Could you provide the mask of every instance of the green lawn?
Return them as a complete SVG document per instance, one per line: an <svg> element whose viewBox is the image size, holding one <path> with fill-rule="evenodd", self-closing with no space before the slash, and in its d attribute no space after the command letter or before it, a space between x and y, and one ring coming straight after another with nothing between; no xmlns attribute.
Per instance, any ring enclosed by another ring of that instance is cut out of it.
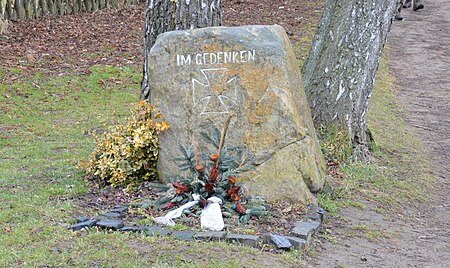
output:
<svg viewBox="0 0 450 268"><path fill-rule="evenodd" d="M67 73L62 75L53 75L38 73L30 74L20 68L0 69L0 76L14 79L0 84L0 100L2 112L0 118L0 267L22 266L27 267L94 266L117 267L180 267L237 267L244 263L251 267L272 266L276 264L295 267L302 264L302 254L297 253L281 254L262 253L255 249L222 243L181 242L166 238L150 238L135 234L110 233L102 231L76 232L68 231L67 226L73 222L80 209L73 200L73 196L87 191L87 186L83 180L84 172L76 167L79 163L87 161L94 147L94 140L89 133L100 127L104 128L116 121L123 121L138 100L139 93L140 71L136 69L105 66L90 67L88 74Z"/></svg>

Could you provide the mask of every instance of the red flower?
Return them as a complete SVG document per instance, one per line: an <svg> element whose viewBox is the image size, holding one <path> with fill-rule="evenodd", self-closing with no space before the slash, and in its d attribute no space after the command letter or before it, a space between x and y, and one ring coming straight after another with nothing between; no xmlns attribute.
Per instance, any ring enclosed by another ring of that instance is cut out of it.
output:
<svg viewBox="0 0 450 268"><path fill-rule="evenodd" d="M175 205L175 203L171 202L169 202L165 204L162 208L163 210L167 210L173 208Z"/></svg>
<svg viewBox="0 0 450 268"><path fill-rule="evenodd" d="M219 156L216 154L211 154L210 156L210 160L214 162L216 162L218 160Z"/></svg>
<svg viewBox="0 0 450 268"><path fill-rule="evenodd" d="M232 194L237 194L240 189L240 186L233 186L232 188L227 191L227 195L231 197Z"/></svg>
<svg viewBox="0 0 450 268"><path fill-rule="evenodd" d="M183 194L183 193L188 191L189 190L188 187L176 182L173 182L172 184L176 189L176 194Z"/></svg>
<svg viewBox="0 0 450 268"><path fill-rule="evenodd" d="M212 183L206 183L204 187L205 189L208 193L212 193L214 189L214 184Z"/></svg>
<svg viewBox="0 0 450 268"><path fill-rule="evenodd" d="M246 214L246 210L245 207L243 207L240 203L236 203L236 211L241 214Z"/></svg>
<svg viewBox="0 0 450 268"><path fill-rule="evenodd" d="M203 208L207 205L207 201L205 199L201 199L200 201L199 199L199 205L202 209Z"/></svg>
<svg viewBox="0 0 450 268"><path fill-rule="evenodd" d="M238 194L232 193L230 197L231 197L231 200L235 201L239 201L240 200L240 196Z"/></svg>
<svg viewBox="0 0 450 268"><path fill-rule="evenodd" d="M204 171L204 166L200 165L199 165L195 167L196 171L200 173Z"/></svg>
<svg viewBox="0 0 450 268"><path fill-rule="evenodd" d="M210 172L210 180L213 184L217 179L218 175L218 169L215 167L213 167Z"/></svg>
<svg viewBox="0 0 450 268"><path fill-rule="evenodd" d="M236 178L232 176L228 176L228 182L233 185L235 184L237 180L236 179Z"/></svg>

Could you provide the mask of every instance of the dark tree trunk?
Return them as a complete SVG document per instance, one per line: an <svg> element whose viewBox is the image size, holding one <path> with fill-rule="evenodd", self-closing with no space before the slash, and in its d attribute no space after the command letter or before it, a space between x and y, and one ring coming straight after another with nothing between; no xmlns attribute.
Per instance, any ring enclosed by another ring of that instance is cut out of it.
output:
<svg viewBox="0 0 450 268"><path fill-rule="evenodd" d="M368 104L381 55L395 12L397 4L395 0L326 0L323 14L309 55L302 70L306 90L316 128L328 130L336 129L345 131L348 135L349 143L352 147L352 155L361 160L369 159L369 137L366 125L365 116L368 109Z"/></svg>
<svg viewBox="0 0 450 268"><path fill-rule="evenodd" d="M74 14L78 12L86 12L84 11L92 12L109 7L119 8L137 3L142 0L123 0L119 1L115 0L0 0L0 19L8 19L13 21L21 19L34 19L46 15L61 15Z"/></svg>
<svg viewBox="0 0 450 268"><path fill-rule="evenodd" d="M146 19L146 27L144 41L144 54L143 77L141 85L141 99L149 99L148 72L148 54L156 39L159 34L169 31L208 27L221 25L221 0L147 0Z"/></svg>

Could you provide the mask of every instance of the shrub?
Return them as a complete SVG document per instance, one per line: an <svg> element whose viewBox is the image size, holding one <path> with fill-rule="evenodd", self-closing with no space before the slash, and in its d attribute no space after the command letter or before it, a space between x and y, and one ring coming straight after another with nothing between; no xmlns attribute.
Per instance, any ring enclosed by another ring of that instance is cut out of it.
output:
<svg viewBox="0 0 450 268"><path fill-rule="evenodd" d="M168 124L160 119L161 115L155 107L144 101L140 101L135 108L131 110L132 114L127 120L126 125L117 124L112 128L100 137L95 136L97 145L91 156L91 160L88 167L88 172L96 179L105 182L114 186L129 186L144 181L156 179L157 174L156 163L158 157L159 149L158 134L168 129Z"/></svg>

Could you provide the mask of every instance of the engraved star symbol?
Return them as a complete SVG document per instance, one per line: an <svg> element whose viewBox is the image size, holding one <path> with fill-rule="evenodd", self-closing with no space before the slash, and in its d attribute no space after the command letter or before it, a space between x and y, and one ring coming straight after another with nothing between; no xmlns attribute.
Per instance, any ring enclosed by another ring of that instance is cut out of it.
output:
<svg viewBox="0 0 450 268"><path fill-rule="evenodd" d="M193 97L193 106L196 107L201 111L199 115L214 114L225 114L230 112L230 108L236 105L237 101L237 80L236 76L230 78L226 76L227 68L215 68L213 69L201 69L200 71L203 76L203 83L194 78L192 79Z"/></svg>

